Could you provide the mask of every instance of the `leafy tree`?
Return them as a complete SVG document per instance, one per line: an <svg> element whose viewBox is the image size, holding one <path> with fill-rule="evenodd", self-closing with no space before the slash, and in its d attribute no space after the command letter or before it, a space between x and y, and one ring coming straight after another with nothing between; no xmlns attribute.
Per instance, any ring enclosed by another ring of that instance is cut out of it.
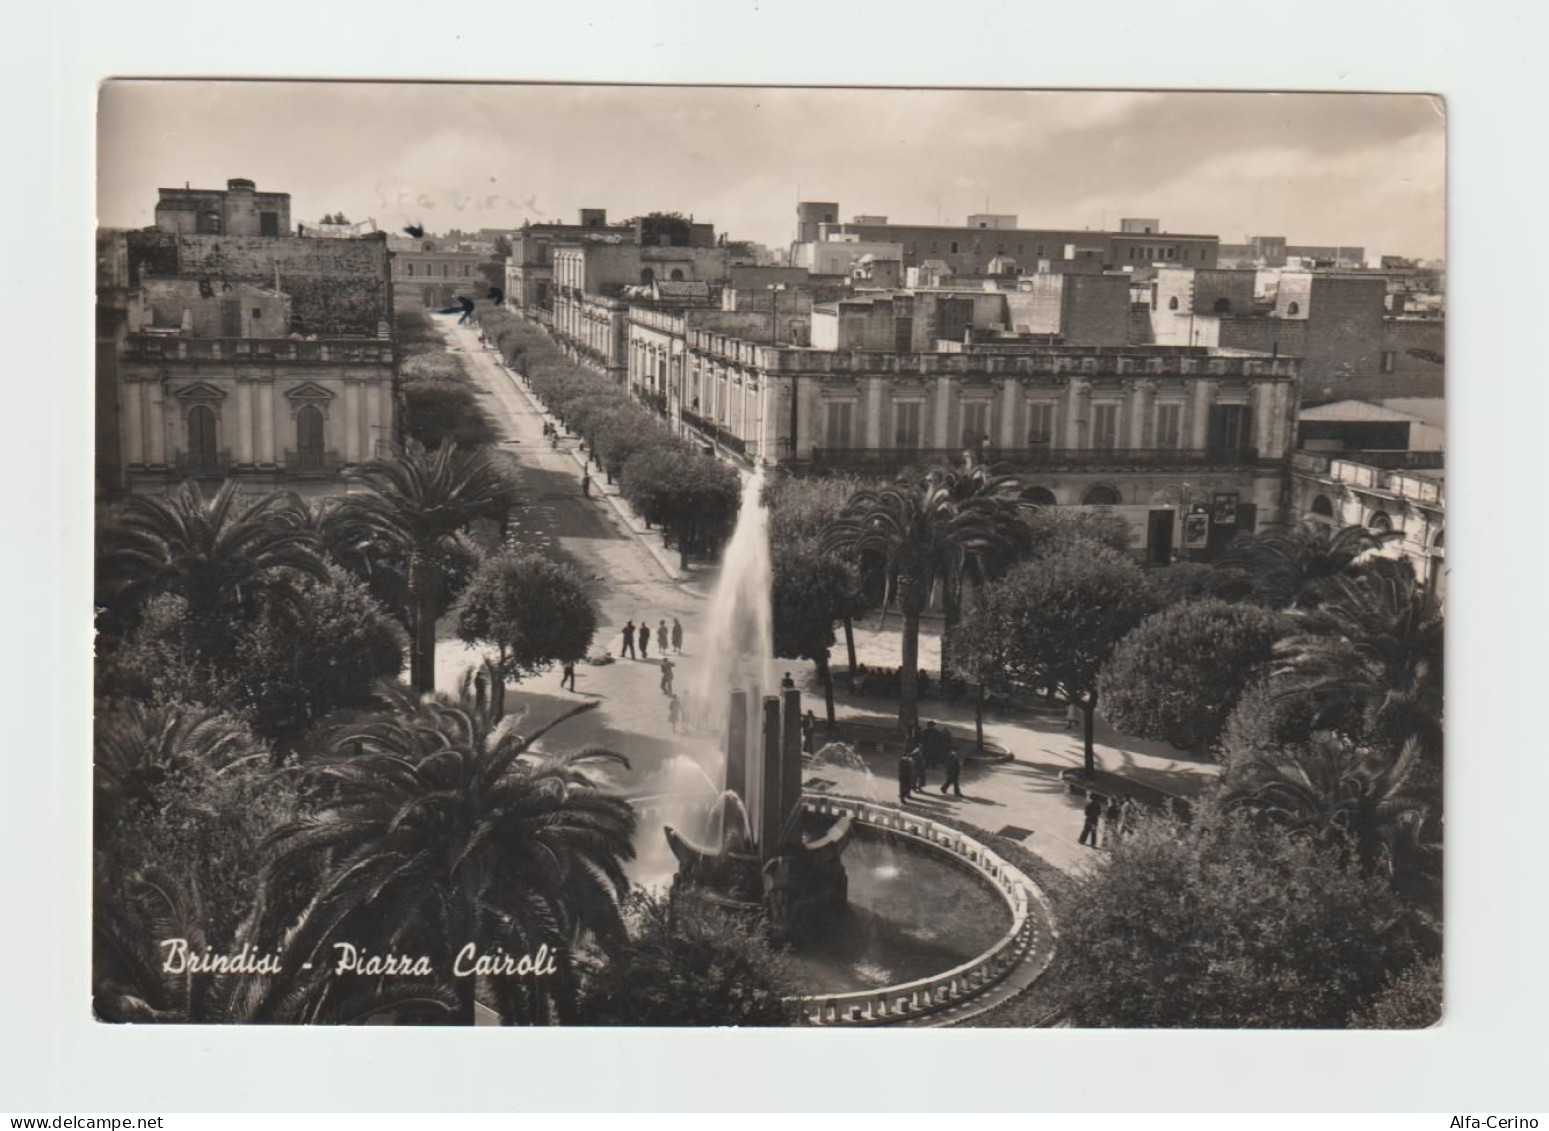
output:
<svg viewBox="0 0 1549 1131"><path fill-rule="evenodd" d="M189 480L168 496L134 495L123 504L104 532L101 569L111 601L139 608L147 598L169 592L187 600L188 645L206 659L217 662L228 657L230 617L248 615L267 589L290 586L298 575L325 578L326 570L308 510L295 494L280 491L244 503L234 481L228 481L208 500L197 483Z"/></svg>
<svg viewBox="0 0 1549 1131"><path fill-rule="evenodd" d="M1074 548L1095 544L1106 547L1118 553L1129 553L1131 543L1129 523L1118 516L1100 511L1042 506L1027 509L1022 516L1029 531L1032 556L1038 557L1053 556Z"/></svg>
<svg viewBox="0 0 1549 1131"><path fill-rule="evenodd" d="M1383 875L1411 904L1436 917L1441 913L1441 846L1439 822L1433 819L1440 802L1439 790L1425 788L1421 781L1419 744L1411 739L1396 756L1382 749L1362 749L1325 732L1305 741L1259 751L1237 763L1221 800L1225 811L1242 811L1273 822L1350 856L1366 874Z"/></svg>
<svg viewBox="0 0 1549 1131"><path fill-rule="evenodd" d="M515 500L510 480L491 454L484 451L464 451L451 441L430 452L412 440L396 455L351 469L346 474L357 490L348 495L326 514L329 541L345 564L364 563L367 569L382 566L404 581L411 629L411 685L420 693L434 689L437 617L446 609L448 593L456 576L458 536L478 518L498 519Z"/></svg>
<svg viewBox="0 0 1549 1131"><path fill-rule="evenodd" d="M332 746L338 759L309 775L322 790L317 811L275 832L263 883L266 938L284 941L283 978L330 955L334 941L380 940L382 949L428 955L455 1000L452 1023L473 1024L479 979L451 977L457 956L468 943L480 954L532 955L546 946L559 967L554 975L490 978L484 983L489 1003L507 1023L572 1019L576 989L570 951L585 934L610 947L625 936L620 907L628 888L623 862L633 857L634 814L628 802L603 790L596 771L628 760L598 747L542 756L529 749L542 732L524 738L502 712L501 697L486 701L465 686L460 700L392 694L392 710L368 723L341 731ZM254 992L272 1000L275 991L256 985Z"/></svg>
<svg viewBox="0 0 1549 1131"><path fill-rule="evenodd" d="M1215 751L1224 768L1224 779L1231 781L1236 767L1264 750L1306 740L1318 729L1313 708L1304 702L1295 702L1276 694L1268 680L1251 683L1244 691L1228 717ZM1342 733L1358 733L1358 729L1339 728Z"/></svg>
<svg viewBox="0 0 1549 1131"><path fill-rule="evenodd" d="M741 482L735 470L719 460L700 454L689 455L669 447L640 450L625 462L620 491L642 518L663 528L671 545L676 546L685 569L691 553L707 553L724 541L735 524L741 497Z"/></svg>
<svg viewBox="0 0 1549 1131"><path fill-rule="evenodd" d="M509 238L502 234L495 237L494 244L494 255L502 260L509 260L513 254L513 247Z"/></svg>
<svg viewBox="0 0 1549 1131"><path fill-rule="evenodd" d="M1250 584L1246 575L1240 571L1200 562L1181 561L1172 563L1164 568L1148 569L1144 575L1152 605L1159 610L1183 602L1211 598L1232 601L1242 599L1248 595Z"/></svg>
<svg viewBox="0 0 1549 1131"><path fill-rule="evenodd" d="M975 708L976 748L982 753L984 745L983 721L987 697L1010 690L1008 667L1009 652L1013 645L1012 634L1001 630L998 601L986 600L976 607L971 608L944 644L951 647L955 665L961 676L976 687Z"/></svg>
<svg viewBox="0 0 1549 1131"><path fill-rule="evenodd" d="M1278 694L1313 706L1320 721L1360 715L1368 738L1396 752L1410 737L1418 738L1428 759L1438 764L1441 756L1444 695L1444 615L1434 597L1416 584L1409 563L1377 558L1357 575L1333 578L1318 608L1301 621L1305 629L1278 645L1274 685Z"/></svg>
<svg viewBox="0 0 1549 1131"><path fill-rule="evenodd" d="M1234 539L1228 550L1216 563L1217 567L1244 572L1250 580L1252 599L1275 608L1315 608L1331 592L1330 581L1350 572L1368 554L1403 536L1400 531L1376 532L1358 524L1339 528L1309 520L1292 529L1268 531Z"/></svg>
<svg viewBox="0 0 1549 1131"><path fill-rule="evenodd" d="M640 233L639 243L643 246L688 246L692 240L692 226L689 219L676 212L652 212L634 221Z"/></svg>
<svg viewBox="0 0 1549 1131"><path fill-rule="evenodd" d="M400 387L405 402L408 436L428 448L436 448L449 440L468 449L492 442L496 435L479 404L472 381L468 378L462 358L442 350L415 353L400 366Z"/></svg>
<svg viewBox="0 0 1549 1131"><path fill-rule="evenodd" d="M1424 949L1403 925L1406 915L1382 879L1362 874L1312 842L1275 827L1250 827L1243 818L1223 817L1184 828L1164 818L1140 816L1127 836L1113 843L1107 866L1096 871L1061 917L1058 983L1076 1025L1132 1028L1342 1028L1379 997L1391 975L1408 967Z"/></svg>
<svg viewBox="0 0 1549 1131"><path fill-rule="evenodd" d="M862 612L858 577L852 565L832 555L823 553L814 542L802 544L775 544L772 564L773 580L771 600L775 656L813 659L824 688L827 717L830 728L835 725L835 710L829 652L836 642L834 623Z"/></svg>
<svg viewBox="0 0 1549 1131"><path fill-rule="evenodd" d="M585 984L577 1017L581 1024L665 1027L674 1026L783 1026L793 1022L793 1012L787 1002L796 992L787 962L755 926L701 902L636 891L629 901L631 936Z"/></svg>
<svg viewBox="0 0 1549 1131"><path fill-rule="evenodd" d="M1251 682L1268 674L1276 642L1288 633L1290 626L1281 615L1258 606L1207 599L1174 605L1150 617L1118 645L1098 682L1106 716L1117 728L1141 737L1163 741L1198 754L1208 753L1218 742L1228 717Z"/></svg>
<svg viewBox="0 0 1549 1131"><path fill-rule="evenodd" d="M487 556L464 596L457 632L466 643L492 645L498 649L497 667L504 677L519 679L544 671L556 662L577 662L585 658L597 630L597 615L580 576L573 569L533 552L508 552Z"/></svg>
<svg viewBox="0 0 1549 1131"><path fill-rule="evenodd" d="M824 550L846 552L878 561L887 580L888 594L885 605L897 600L903 619L899 721L905 731L917 722L917 683L920 617L936 584L950 579L966 559L997 554L1016 544L1019 533L1013 527L1016 521L996 491L975 492L963 498L953 472L935 468L917 479L902 478L886 489L859 491L852 495L839 519L830 525L822 543Z"/></svg>
<svg viewBox="0 0 1549 1131"><path fill-rule="evenodd" d="M1014 568L1006 578L987 587L974 625L994 640L984 646L999 649L1005 660L1004 675L1024 686L1050 688L1062 700L1079 708L1084 716L1084 763L1086 776L1095 774L1094 716L1100 693L1099 675L1121 639L1137 626L1148 611L1141 569L1128 558L1106 548L1085 542Z"/></svg>

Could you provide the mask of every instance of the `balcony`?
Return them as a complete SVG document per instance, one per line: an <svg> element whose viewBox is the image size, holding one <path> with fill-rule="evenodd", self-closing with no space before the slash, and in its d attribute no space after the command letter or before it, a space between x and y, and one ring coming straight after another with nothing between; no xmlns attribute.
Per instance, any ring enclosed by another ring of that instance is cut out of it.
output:
<svg viewBox="0 0 1549 1131"><path fill-rule="evenodd" d="M746 442L742 439L724 428L684 408L680 413L683 422L707 440L724 448L740 457L746 457Z"/></svg>
<svg viewBox="0 0 1549 1131"><path fill-rule="evenodd" d="M217 452L197 452L183 451L175 453L174 466L181 475L196 477L223 477L227 474L230 464L230 450Z"/></svg>
<svg viewBox="0 0 1549 1131"><path fill-rule="evenodd" d="M337 451L326 451L318 449L299 450L285 450L283 454L285 470L289 473L299 475L333 475L343 468L345 462Z"/></svg>
<svg viewBox="0 0 1549 1131"><path fill-rule="evenodd" d="M1252 465L1258 461L1255 449L1057 449L1027 447L1010 449L986 448L982 457L988 463L1007 463L1019 466L1040 467L1113 468L1117 469L1215 466L1223 467ZM952 462L961 460L966 447L951 448L812 448L812 464L829 467L902 465L908 463Z"/></svg>

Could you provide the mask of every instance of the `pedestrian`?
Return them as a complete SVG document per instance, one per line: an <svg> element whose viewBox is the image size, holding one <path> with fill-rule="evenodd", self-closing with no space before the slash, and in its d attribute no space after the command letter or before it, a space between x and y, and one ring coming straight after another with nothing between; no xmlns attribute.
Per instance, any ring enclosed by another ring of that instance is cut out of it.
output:
<svg viewBox="0 0 1549 1131"><path fill-rule="evenodd" d="M1071 730L1075 728L1078 720L1078 708L1073 702L1068 705L1066 716L1065 727L1066 730Z"/></svg>
<svg viewBox="0 0 1549 1131"><path fill-rule="evenodd" d="M1084 824L1078 842L1086 846L1090 841L1090 847L1098 848L1098 827L1103 811L1103 805L1102 798L1097 794L1091 793L1084 810Z"/></svg>
<svg viewBox="0 0 1549 1131"><path fill-rule="evenodd" d="M561 688L564 689L567 685L572 692L575 692L575 665L573 661L564 661L562 672Z"/></svg>
<svg viewBox="0 0 1549 1131"><path fill-rule="evenodd" d="M1123 810L1120 800L1116 795L1109 799L1105 812L1105 832L1106 842L1111 849L1118 837Z"/></svg>
<svg viewBox="0 0 1549 1131"><path fill-rule="evenodd" d="M950 787L957 798L961 798L960 779L962 768L962 757L954 747L946 753L945 762L945 776L940 790L944 796Z"/></svg>
<svg viewBox="0 0 1549 1131"><path fill-rule="evenodd" d="M907 804L915 782L915 776L914 759L906 752L900 758L898 765L898 780L900 804Z"/></svg>
<svg viewBox="0 0 1549 1131"><path fill-rule="evenodd" d="M584 498L589 498L589 493L591 482L591 477L589 471L584 470L581 482L581 489Z"/></svg>
<svg viewBox="0 0 1549 1131"><path fill-rule="evenodd" d="M638 629L637 635L641 659L648 659L648 650L651 632L648 622L642 622Z"/></svg>
<svg viewBox="0 0 1549 1131"><path fill-rule="evenodd" d="M673 666L669 658L663 656L660 661L661 671L661 689L664 694L673 696Z"/></svg>
<svg viewBox="0 0 1549 1131"><path fill-rule="evenodd" d="M682 709L676 695L669 696L668 713L669 722L673 733L677 733L679 722L682 716Z"/></svg>
<svg viewBox="0 0 1549 1131"><path fill-rule="evenodd" d="M814 713L808 709L802 720L801 726L803 741L803 751L808 754L815 754L815 736L816 722Z"/></svg>
<svg viewBox="0 0 1549 1131"><path fill-rule="evenodd" d="M621 658L627 654L630 658L635 658L635 625L631 619L626 625L623 631L623 644L621 650Z"/></svg>
<svg viewBox="0 0 1549 1131"><path fill-rule="evenodd" d="M1119 825L1119 835L1127 835L1131 830L1135 815L1135 809L1132 797L1126 795L1121 806Z"/></svg>
<svg viewBox="0 0 1549 1131"><path fill-rule="evenodd" d="M474 302L466 296L460 296L459 301L462 307L463 312L458 324L460 326L467 324L472 318L475 308Z"/></svg>
<svg viewBox="0 0 1549 1131"><path fill-rule="evenodd" d="M659 652L664 655L667 653L669 644L669 634L666 624L665 619L659 621L656 634L656 638Z"/></svg>
<svg viewBox="0 0 1549 1131"><path fill-rule="evenodd" d="M933 720L928 720L920 735L918 748L916 752L916 789L923 791L926 787L927 768L935 763L939 755L939 736Z"/></svg>
<svg viewBox="0 0 1549 1131"><path fill-rule="evenodd" d="M675 653L681 655L682 651L683 633L683 629L677 618L674 618L671 633L671 641Z"/></svg>
<svg viewBox="0 0 1549 1131"><path fill-rule="evenodd" d="M782 678L781 685L782 690L790 690L795 688L795 684L793 679L791 673L787 671Z"/></svg>

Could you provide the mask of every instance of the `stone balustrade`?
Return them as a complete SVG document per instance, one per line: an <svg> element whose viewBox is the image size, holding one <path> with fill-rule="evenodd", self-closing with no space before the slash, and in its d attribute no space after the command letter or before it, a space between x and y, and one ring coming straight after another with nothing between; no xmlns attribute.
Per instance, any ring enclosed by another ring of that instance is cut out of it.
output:
<svg viewBox="0 0 1549 1131"><path fill-rule="evenodd" d="M989 989L1031 956L1038 941L1038 909L1053 922L1046 896L1026 874L970 835L949 826L895 808L858 799L805 794L802 801L805 811L833 818L849 816L855 824L911 841L930 851L945 852L991 885L1004 899L1013 919L1011 925L991 949L949 970L914 981L847 993L807 995L794 999L805 1023L820 1026L880 1025L918 1017L959 1004ZM638 817L654 816L682 796L662 795L630 799Z"/></svg>

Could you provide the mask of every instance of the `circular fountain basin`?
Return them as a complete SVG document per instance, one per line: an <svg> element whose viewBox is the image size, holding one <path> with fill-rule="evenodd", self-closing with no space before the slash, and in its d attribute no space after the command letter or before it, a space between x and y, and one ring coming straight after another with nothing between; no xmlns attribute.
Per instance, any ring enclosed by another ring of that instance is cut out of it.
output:
<svg viewBox="0 0 1549 1131"><path fill-rule="evenodd" d="M1044 898L1027 877L973 838L922 817L867 801L806 795L803 807L820 819L850 815L856 830L843 856L848 882L848 906L818 932L793 944L788 954L803 993L799 1005L807 1022L815 1024L877 1024L900 1020L956 1005L992 986L1030 954L1037 928L1029 905ZM665 824L710 840L703 825L706 797L694 794L636 799L640 828L631 878L642 886L665 888L671 884L678 864L660 830Z"/></svg>

